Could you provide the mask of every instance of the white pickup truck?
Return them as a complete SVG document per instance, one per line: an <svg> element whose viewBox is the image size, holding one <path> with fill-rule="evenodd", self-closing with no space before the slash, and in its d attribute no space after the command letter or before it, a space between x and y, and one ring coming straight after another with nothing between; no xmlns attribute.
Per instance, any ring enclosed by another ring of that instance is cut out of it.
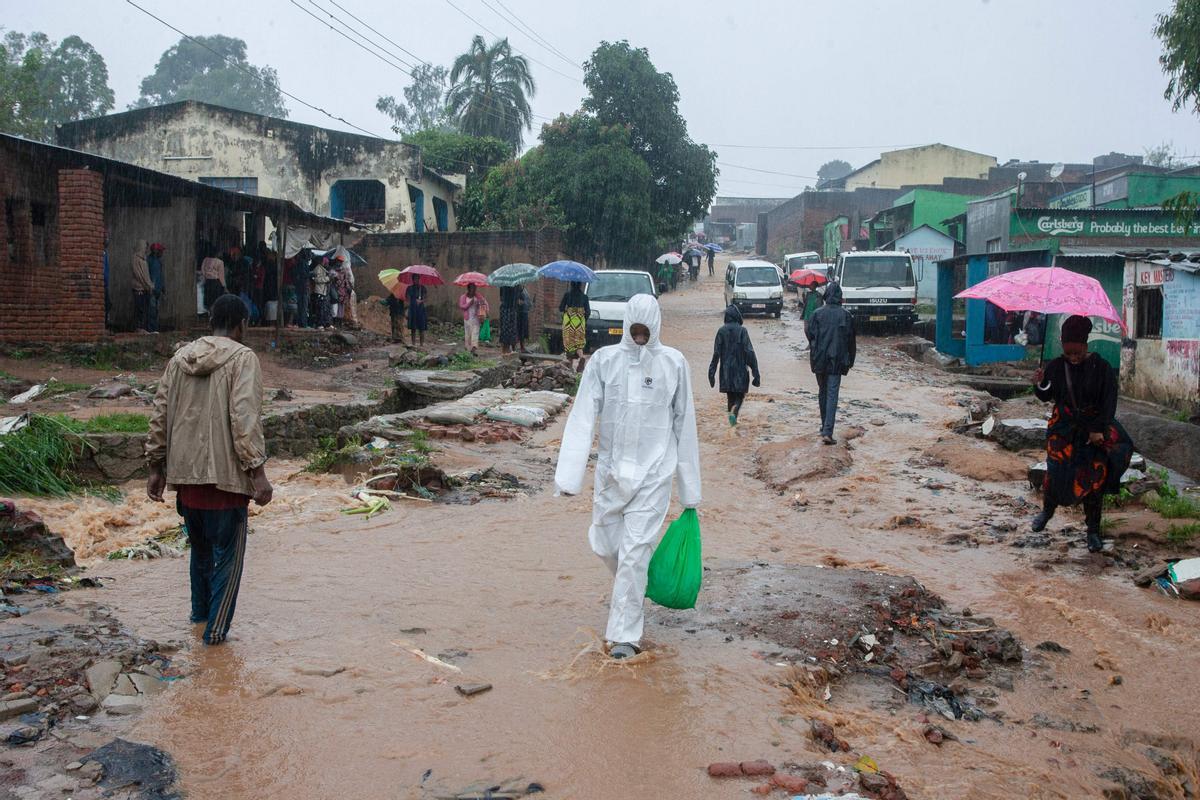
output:
<svg viewBox="0 0 1200 800"><path fill-rule="evenodd" d="M860 330L868 326L888 327L904 332L909 332L917 320L917 284L911 256L907 253L898 251L848 251L839 255L830 279L839 283L843 291L844 306L853 316Z"/></svg>

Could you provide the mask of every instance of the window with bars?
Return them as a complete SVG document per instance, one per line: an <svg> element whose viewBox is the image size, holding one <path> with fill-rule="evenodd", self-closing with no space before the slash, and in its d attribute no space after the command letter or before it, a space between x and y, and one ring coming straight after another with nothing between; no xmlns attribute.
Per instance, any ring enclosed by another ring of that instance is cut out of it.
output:
<svg viewBox="0 0 1200 800"><path fill-rule="evenodd" d="M1160 286L1138 288L1136 294L1137 323L1136 338L1161 338L1162 332L1163 306L1163 293Z"/></svg>

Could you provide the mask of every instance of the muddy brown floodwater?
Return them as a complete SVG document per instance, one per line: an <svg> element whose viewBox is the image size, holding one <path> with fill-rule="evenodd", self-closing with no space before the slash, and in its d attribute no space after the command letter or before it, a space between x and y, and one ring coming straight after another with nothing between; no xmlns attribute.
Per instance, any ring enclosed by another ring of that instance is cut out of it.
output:
<svg viewBox="0 0 1200 800"><path fill-rule="evenodd" d="M763 444L817 433L815 382L800 351L803 329L796 315L748 322L765 379L745 403L739 437L728 434L723 399L705 380L713 333L722 321L721 282L709 279L664 298L664 341L681 349L691 362L702 439L704 563L715 570L761 563L860 568L914 578L956 610L968 606L1013 632L1027 649L1011 690L998 692L998 720L941 722L958 739L935 748L921 736L920 707L902 704L886 682L851 676L798 715L775 659L762 657L763 643L714 629L661 624L665 613L650 606L647 654L626 665L609 664L593 648L606 617L610 575L586 544L591 498L555 498L549 485L530 497L472 505L408 504L369 520L339 518L319 495L338 489L320 481L292 490L313 495L313 508L298 501L255 518L232 638L224 648L191 650L192 672L138 722L132 736L168 750L179 762L183 787L191 798L430 798L488 785L538 782L554 798L744 798L752 783L709 779L704 768L712 761L851 762L864 753L893 774L912 798L1099 797L1119 774L1144 779L1163 798L1196 791L1200 633L1198 607L1137 588L1126 573L1100 567L1074 546L1053 565L1037 564L1028 550L985 541L991 520L1027 525L1028 492L1014 476L1010 457L997 455L994 484L973 448L952 454L945 444L963 389L877 340L862 341L858 366L843 383L840 428L862 427L840 472L816 475L781 494L760 481L754 454ZM164 640L197 638L187 623L187 559L103 565L117 580L102 596L138 634ZM812 742L806 715L831 723L853 751L831 755ZM562 421L532 441L554 457ZM1038 713L1073 723L1065 730L1029 724ZM466 699L453 686L489 682L493 690ZM1070 652L1043 655L1033 644L1056 641ZM414 656L412 648L437 657L462 672Z"/></svg>

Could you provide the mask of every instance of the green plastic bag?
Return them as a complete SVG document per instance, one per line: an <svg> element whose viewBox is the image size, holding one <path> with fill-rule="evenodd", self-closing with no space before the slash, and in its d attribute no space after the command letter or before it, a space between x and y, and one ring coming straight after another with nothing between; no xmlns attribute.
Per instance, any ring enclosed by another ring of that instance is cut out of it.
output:
<svg viewBox="0 0 1200 800"><path fill-rule="evenodd" d="M671 524L655 551L649 565L646 597L662 606L675 609L690 609L695 607L702 580L701 545L700 528L696 509L685 509L678 519Z"/></svg>
<svg viewBox="0 0 1200 800"><path fill-rule="evenodd" d="M490 318L485 318L482 322L480 328L478 339L481 342L490 342L492 337L491 331Z"/></svg>

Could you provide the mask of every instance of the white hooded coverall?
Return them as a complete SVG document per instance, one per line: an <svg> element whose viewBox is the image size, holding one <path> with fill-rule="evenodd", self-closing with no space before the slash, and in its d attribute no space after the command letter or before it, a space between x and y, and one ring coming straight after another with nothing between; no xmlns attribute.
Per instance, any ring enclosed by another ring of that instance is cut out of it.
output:
<svg viewBox="0 0 1200 800"><path fill-rule="evenodd" d="M609 642L637 644L642 639L647 573L655 542L670 506L672 480L677 478L680 502L691 509L701 502L698 440L688 363L680 351L660 344L661 314L656 298L642 294L628 300L621 343L601 348L588 361L563 435L555 478L556 488L564 494L579 494L585 474L597 421L599 425L599 456L595 471L593 521L588 533L591 546L615 574L606 637ZM629 333L632 325L640 323L650 330L649 342L643 346L636 344Z"/></svg>

